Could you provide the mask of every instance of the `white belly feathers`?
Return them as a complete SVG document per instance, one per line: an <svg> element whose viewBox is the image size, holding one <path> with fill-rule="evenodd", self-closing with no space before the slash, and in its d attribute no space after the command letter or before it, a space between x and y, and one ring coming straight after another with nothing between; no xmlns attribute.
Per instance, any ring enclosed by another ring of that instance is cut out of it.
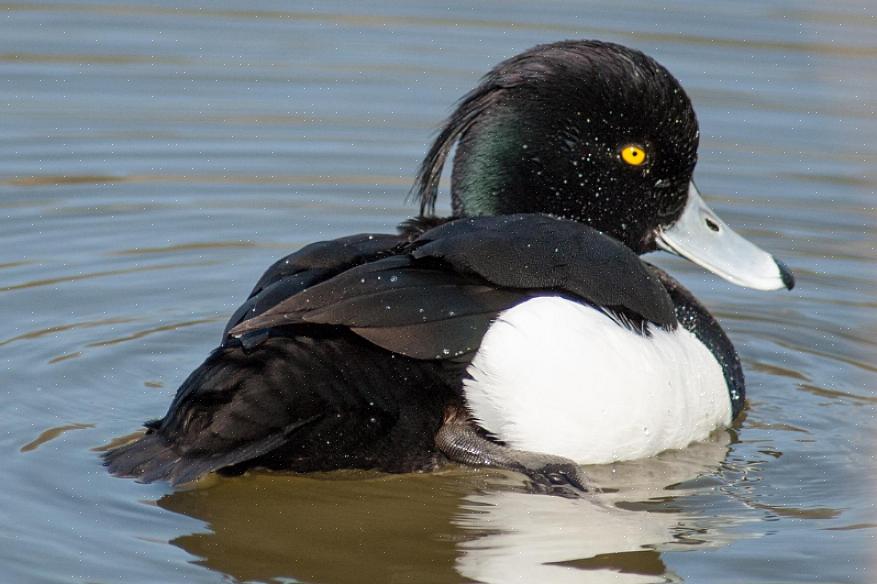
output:
<svg viewBox="0 0 877 584"><path fill-rule="evenodd" d="M731 423L731 403L720 365L706 347L681 326L671 333L652 325L650 336L642 336L620 325L599 310L558 297L538 297L503 312L487 332L463 382L469 409L481 425L510 447L565 456L583 464L602 463L648 457L665 450L685 447L691 442L704 439L715 429Z"/></svg>

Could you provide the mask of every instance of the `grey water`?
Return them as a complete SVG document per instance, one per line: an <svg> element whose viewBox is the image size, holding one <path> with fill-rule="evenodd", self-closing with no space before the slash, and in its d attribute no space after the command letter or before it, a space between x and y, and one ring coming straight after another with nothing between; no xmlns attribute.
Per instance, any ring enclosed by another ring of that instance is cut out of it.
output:
<svg viewBox="0 0 877 584"><path fill-rule="evenodd" d="M0 583L260 582L876 582L877 578L877 296L875 187L877 183L877 6L867 0L706 3L691 0L587 2L252 2L22 1L0 7ZM750 401L743 420L706 442L648 460L588 469L605 492L580 500L526 494L517 476L456 468L430 476L348 472L314 476L257 473L176 489L109 477L99 463L99 451L164 411L177 386L216 344L225 320L271 261L312 241L358 232L390 230L415 211L404 199L432 133L456 101L495 63L536 44L567 38L598 38L632 45L656 57L680 78L695 103L703 133L696 179L713 208L743 234L785 260L799 277L793 292L762 293L734 287L679 259L649 256L675 274L715 313L743 356Z"/></svg>

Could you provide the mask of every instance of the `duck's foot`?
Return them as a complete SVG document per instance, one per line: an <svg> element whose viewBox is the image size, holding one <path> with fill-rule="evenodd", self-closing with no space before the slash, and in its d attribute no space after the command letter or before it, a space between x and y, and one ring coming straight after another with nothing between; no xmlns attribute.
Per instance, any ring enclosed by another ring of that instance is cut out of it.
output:
<svg viewBox="0 0 877 584"><path fill-rule="evenodd" d="M525 474L530 480L534 491L570 497L578 496L591 490L584 474L573 460L559 456L515 449L493 442L481 435L467 422L452 419L445 422L436 435L435 442L439 450L452 461L470 465L492 467L515 471Z"/></svg>

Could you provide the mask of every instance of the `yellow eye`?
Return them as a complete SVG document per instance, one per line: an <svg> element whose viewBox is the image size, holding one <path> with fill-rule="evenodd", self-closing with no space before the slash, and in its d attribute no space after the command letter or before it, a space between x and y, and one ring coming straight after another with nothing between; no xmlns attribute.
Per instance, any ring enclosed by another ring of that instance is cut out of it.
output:
<svg viewBox="0 0 877 584"><path fill-rule="evenodd" d="M633 144L622 147L621 154L621 158L628 164L635 166L640 166L646 161L646 153L643 147Z"/></svg>

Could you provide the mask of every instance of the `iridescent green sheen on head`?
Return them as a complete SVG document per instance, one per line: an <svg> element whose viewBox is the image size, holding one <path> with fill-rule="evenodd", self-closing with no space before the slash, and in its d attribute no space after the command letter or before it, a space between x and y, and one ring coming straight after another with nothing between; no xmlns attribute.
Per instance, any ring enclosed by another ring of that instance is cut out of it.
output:
<svg viewBox="0 0 877 584"><path fill-rule="evenodd" d="M544 213L585 223L618 239L639 253L655 249L654 236L659 227L672 224L682 211L696 161L698 140L697 122L691 103L676 79L666 69L641 52L618 45L593 41L568 41L536 47L498 65L460 103L423 161L414 190L421 202L422 213L430 213L435 203L440 172L453 145L458 142L452 178L452 205L456 216L522 213ZM633 162L624 152L633 145L643 159Z"/></svg>
<svg viewBox="0 0 877 584"><path fill-rule="evenodd" d="M521 134L521 128L514 116L508 115L495 115L482 130L476 122L474 128L461 139L455 160L452 178L452 202L455 214L470 216L498 214L502 212L501 199L509 181L514 179L508 174L515 174L527 149Z"/></svg>

